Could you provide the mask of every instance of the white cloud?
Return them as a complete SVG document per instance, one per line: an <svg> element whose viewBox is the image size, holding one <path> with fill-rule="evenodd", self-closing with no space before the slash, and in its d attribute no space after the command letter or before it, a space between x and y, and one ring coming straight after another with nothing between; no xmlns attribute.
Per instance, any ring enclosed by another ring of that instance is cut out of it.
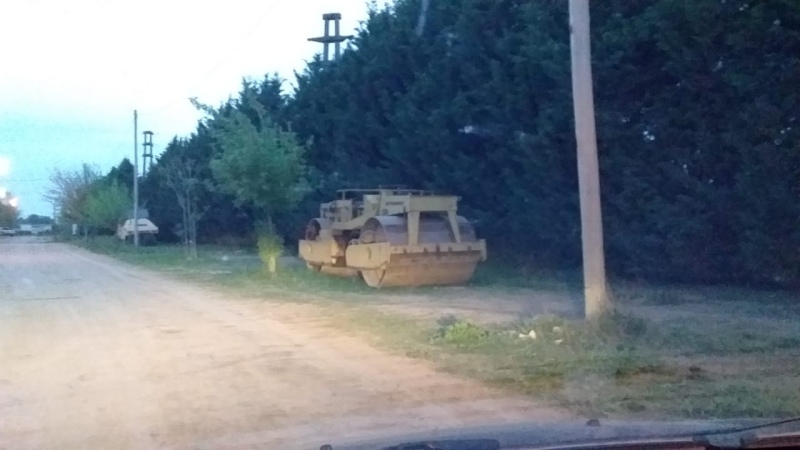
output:
<svg viewBox="0 0 800 450"><path fill-rule="evenodd" d="M258 78L275 71L287 79L320 49L319 45L306 40L323 32L322 13L342 12L342 32L349 34L366 15L366 1L360 0L150 0L131 2L91 0L33 0L0 3L0 59L2 66L0 73L0 118L8 126L0 126L0 150L15 159L15 172L28 179L43 180L54 163L77 167L81 162L98 163L105 169L132 153L132 109L140 110L140 130L151 129L156 135L154 142L157 153L172 136L191 133L200 115L186 100L194 96L207 103L218 104L237 92L242 77ZM50 208L42 203L33 203L31 212L46 213ZM27 191L44 191L43 183L23 187ZM27 122L27 130L9 126L10 122ZM8 186L12 192L20 186Z"/></svg>

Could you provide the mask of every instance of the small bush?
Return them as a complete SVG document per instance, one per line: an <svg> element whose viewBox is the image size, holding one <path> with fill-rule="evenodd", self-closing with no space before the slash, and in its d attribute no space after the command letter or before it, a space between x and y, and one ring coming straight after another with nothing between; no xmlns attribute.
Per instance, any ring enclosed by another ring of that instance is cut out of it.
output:
<svg viewBox="0 0 800 450"><path fill-rule="evenodd" d="M280 257L283 252L283 241L280 236L272 233L263 233L258 240L258 250L259 256L264 264L265 264L269 273L276 273L277 258Z"/></svg>
<svg viewBox="0 0 800 450"><path fill-rule="evenodd" d="M460 321L451 316L439 320L441 326L438 331L436 338L443 342L463 348L470 348L489 338L489 331L479 326L467 321Z"/></svg>

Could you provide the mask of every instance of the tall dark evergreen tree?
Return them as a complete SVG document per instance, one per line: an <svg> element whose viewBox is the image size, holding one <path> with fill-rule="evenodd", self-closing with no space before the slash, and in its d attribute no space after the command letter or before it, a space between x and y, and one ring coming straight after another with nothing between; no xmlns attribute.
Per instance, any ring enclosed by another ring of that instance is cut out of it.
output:
<svg viewBox="0 0 800 450"><path fill-rule="evenodd" d="M253 95L274 123L293 130L306 147L311 191L299 205L275 216L276 227L291 241L337 188L401 184L462 195L462 213L475 220L493 250L541 267L571 267L580 264L580 230L570 76L567 5L561 0L438 0L430 4L423 33L417 34L419 0L398 0L390 8L373 8L340 59L327 64L315 58L296 77L295 89L288 94L275 74L243 83L240 95L220 108L237 109L257 120L240 99ZM613 0L592 3L592 40L602 192L608 264L614 274L668 280L800 283L800 148L797 112L800 108L800 3L790 0L765 2L653 0L641 1ZM213 190L209 162L213 157L213 140L202 122L190 137L172 140L158 163L181 154L197 160L207 184L200 197L209 209L200 223L201 239L224 235L242 236L252 232L252 213L234 206L230 196ZM166 223L174 223L179 213L164 192L164 181L152 172L143 183L152 212Z"/></svg>

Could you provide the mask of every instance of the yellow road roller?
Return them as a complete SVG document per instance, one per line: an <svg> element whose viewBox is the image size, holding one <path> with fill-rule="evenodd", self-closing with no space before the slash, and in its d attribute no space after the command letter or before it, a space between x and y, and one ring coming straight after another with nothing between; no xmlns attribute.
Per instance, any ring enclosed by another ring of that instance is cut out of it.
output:
<svg viewBox="0 0 800 450"><path fill-rule="evenodd" d="M421 190L390 188L374 189L349 189L337 191L335 201L321 204L319 217L310 221L305 232L305 239L299 240L299 254L311 270L342 276L361 276L370 287L441 285L454 285L466 283L472 276L478 263L486 259L486 241L478 239L470 222L457 214L458 197Z"/></svg>

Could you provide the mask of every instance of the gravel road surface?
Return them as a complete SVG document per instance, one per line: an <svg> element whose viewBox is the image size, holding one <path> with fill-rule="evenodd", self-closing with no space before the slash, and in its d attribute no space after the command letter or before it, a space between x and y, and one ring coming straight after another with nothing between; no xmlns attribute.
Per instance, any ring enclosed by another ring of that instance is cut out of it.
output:
<svg viewBox="0 0 800 450"><path fill-rule="evenodd" d="M542 407L529 400L502 394L469 381L438 373L422 361L386 354L352 337L337 334L299 305L240 298L174 279L70 246L28 237L0 238L0 449L177 448L314 448L333 439L370 438L384 434L477 424L565 419L565 413Z"/></svg>

